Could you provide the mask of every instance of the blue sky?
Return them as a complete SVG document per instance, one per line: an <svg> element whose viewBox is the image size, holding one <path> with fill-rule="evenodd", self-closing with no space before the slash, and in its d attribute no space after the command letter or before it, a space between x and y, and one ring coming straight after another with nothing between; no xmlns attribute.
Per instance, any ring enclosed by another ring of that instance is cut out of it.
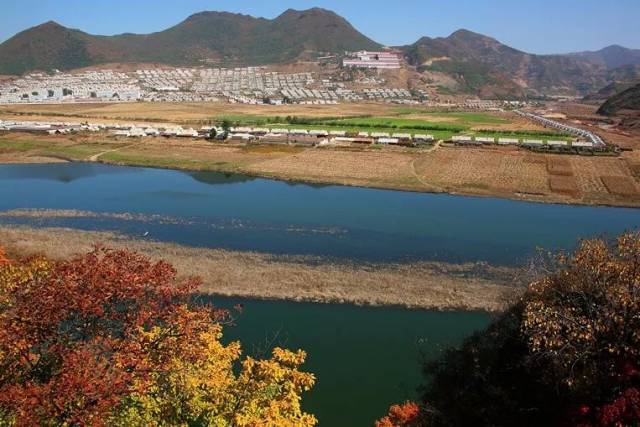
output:
<svg viewBox="0 0 640 427"><path fill-rule="evenodd" d="M345 17L361 32L379 42L387 45L410 44L422 36L445 36L462 27L491 36L515 48L533 53L559 53L583 50L596 50L611 44L618 44L633 48L640 48L640 0L382 0L279 0L77 0L0 0L0 42L20 31L49 20L94 34L110 35L126 32L147 33L161 30L174 25L193 13L205 10L227 11L272 18L288 8L303 9L315 6L330 9Z"/></svg>

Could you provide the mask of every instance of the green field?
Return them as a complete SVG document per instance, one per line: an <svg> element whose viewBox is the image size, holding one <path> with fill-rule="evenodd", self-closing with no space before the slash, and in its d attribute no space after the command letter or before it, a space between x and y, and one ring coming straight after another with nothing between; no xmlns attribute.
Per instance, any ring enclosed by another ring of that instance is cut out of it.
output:
<svg viewBox="0 0 640 427"><path fill-rule="evenodd" d="M481 130L471 130L477 129L483 125L510 124L509 120L486 113L478 112L431 112L418 108L400 107L393 110L399 115L391 117L370 117L366 116L342 118L284 117L274 116L270 117L251 115L228 115L216 117L212 122L221 123L224 119L234 126L257 126L273 128L291 128L311 130L331 130L351 132L375 132L421 134L430 134L436 139L446 140L457 134L498 138L502 137L523 139L562 140L572 140L571 136L549 131ZM424 117L433 117L433 121L421 119L402 117L411 114L419 114ZM449 117L451 120L442 120Z"/></svg>

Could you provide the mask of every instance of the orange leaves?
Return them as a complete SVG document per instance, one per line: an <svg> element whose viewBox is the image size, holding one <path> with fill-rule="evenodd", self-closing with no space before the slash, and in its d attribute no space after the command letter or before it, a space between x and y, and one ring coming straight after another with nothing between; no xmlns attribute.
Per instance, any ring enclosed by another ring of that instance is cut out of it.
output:
<svg viewBox="0 0 640 427"><path fill-rule="evenodd" d="M0 362L5 373L0 379L0 407L21 415L18 425L38 424L43 420L59 423L99 424L96 420L106 418L126 395L134 391L143 391L148 384L150 369L163 370L171 358L171 347L163 345L177 332L187 337L183 345L187 345L190 334L198 334L212 325L210 312L203 309L187 309L186 305L198 282L194 280L177 281L175 270L165 262L153 263L136 253L98 248L89 253L66 262L52 263L41 260L22 261L0 271L0 297L4 303L0 316ZM161 327L166 330L152 341L146 340L142 332L154 327ZM34 398L39 403L33 407Z"/></svg>
<svg viewBox="0 0 640 427"><path fill-rule="evenodd" d="M241 354L239 343L221 344L222 322L231 321L228 311L190 304L199 283L198 279L178 280L174 267L164 262L152 262L140 254L97 247L92 252L64 262L54 262L38 258L6 264L0 268L0 425L5 415L14 420L17 426L40 425L187 425L196 420L204 420L202 424L229 425L242 413L242 425L281 425L312 426L316 418L301 411L300 394L313 386L314 376L297 370L307 355L276 349L271 359L263 361L246 360L244 365L255 367L237 375L233 369Z"/></svg>
<svg viewBox="0 0 640 427"><path fill-rule="evenodd" d="M400 405L393 405L389 410L389 414L383 418L375 422L375 427L408 427L412 425L416 422L420 413L420 408L415 402L407 402Z"/></svg>
<svg viewBox="0 0 640 427"><path fill-rule="evenodd" d="M6 254L3 248L1 246L0 249L0 266L3 265L9 264L9 260L6 256Z"/></svg>

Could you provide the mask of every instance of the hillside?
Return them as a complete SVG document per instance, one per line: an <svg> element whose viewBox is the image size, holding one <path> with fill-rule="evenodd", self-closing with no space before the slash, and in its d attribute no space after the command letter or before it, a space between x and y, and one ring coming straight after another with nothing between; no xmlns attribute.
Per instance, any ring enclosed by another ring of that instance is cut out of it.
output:
<svg viewBox="0 0 640 427"><path fill-rule="evenodd" d="M621 110L640 110L640 84L637 85L610 98L602 105L598 111L598 114L607 115L612 115Z"/></svg>
<svg viewBox="0 0 640 427"><path fill-rule="evenodd" d="M21 32L0 45L0 74L19 74L36 69L43 70L54 68L65 70L104 63L127 62L158 62L176 65L199 65L206 63L251 65L288 62L300 58L308 57L318 52L330 52L339 53L346 50L377 49L380 45L358 32L343 18L330 11L316 8L303 11L288 10L273 20L223 12L202 12L191 16L179 24L166 30L148 35L128 34L113 36L96 36L77 30L72 30L51 21Z"/></svg>
<svg viewBox="0 0 640 427"><path fill-rule="evenodd" d="M611 97L620 93L636 85L636 83L620 81L615 81L595 92L589 94L582 99L588 101L598 101L606 100Z"/></svg>
<svg viewBox="0 0 640 427"><path fill-rule="evenodd" d="M521 93L568 93L602 87L607 83L605 66L565 55L533 55L509 47L492 38L465 30L459 30L445 38L432 38L424 37L405 49L408 61L424 72L443 72L454 76L462 89L471 92L478 92L497 85L503 88L511 88L512 96L517 96Z"/></svg>
<svg viewBox="0 0 640 427"><path fill-rule="evenodd" d="M49 22L21 32L0 45L0 74L19 74L35 70L47 71L53 69L67 70L104 64L148 63L174 65L242 66L291 63L297 60L312 59L323 53L341 53L345 51L381 49L381 45L360 33L345 19L328 10L315 8L303 11L287 10L274 20L224 12L203 12L192 15L179 24L160 32L149 34L124 34L113 36L97 36ZM422 73L421 78L447 92L472 94L487 98L509 99L550 95L587 95L613 84L610 89L640 80L640 51L613 45L596 52L583 52L564 55L533 55L510 47L492 38L466 30L459 30L447 37L434 38L424 37L411 45L397 47L404 52L407 63ZM393 79L406 79L406 75L399 73Z"/></svg>
<svg viewBox="0 0 640 427"><path fill-rule="evenodd" d="M572 56L586 60L596 64L602 65L609 69L614 69L626 66L631 66L640 65L640 49L630 49L616 45L612 45L597 51L589 51L570 54Z"/></svg>

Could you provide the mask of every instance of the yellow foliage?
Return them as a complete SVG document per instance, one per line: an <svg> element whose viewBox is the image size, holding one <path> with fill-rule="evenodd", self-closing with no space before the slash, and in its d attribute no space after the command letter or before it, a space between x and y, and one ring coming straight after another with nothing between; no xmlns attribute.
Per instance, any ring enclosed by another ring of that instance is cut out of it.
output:
<svg viewBox="0 0 640 427"><path fill-rule="evenodd" d="M640 268L640 234L627 234L618 238L616 246L611 248L601 240L583 241L572 258L561 257L558 272L532 284L524 313L522 332L528 339L529 348L534 354L547 360L554 365L554 370L568 387L575 389L599 382L599 377L612 378L619 374L620 365L637 362L640 358Z"/></svg>
<svg viewBox="0 0 640 427"><path fill-rule="evenodd" d="M305 359L305 353L301 351L295 352L276 348L269 360L255 360L247 357L242 363L240 373L236 376L233 371L234 364L239 360L241 352L239 342L234 342L226 346L220 344L221 330L220 325L212 324L209 330L201 333L198 340L185 343L178 336L171 344L176 350L168 370L154 373L151 386L143 394L133 395L109 424L120 426L138 426L191 425L195 422L200 425L213 426L314 426L317 422L314 417L303 412L300 405L301 393L310 390L315 382L312 374L302 372L298 369ZM157 328L146 333L149 340L163 332Z"/></svg>
<svg viewBox="0 0 640 427"><path fill-rule="evenodd" d="M314 426L317 419L301 410L301 394L311 389L315 381L314 376L299 369L307 357L303 351L293 352L278 348L274 349L271 357L265 360L241 359L241 348L239 342L222 345L222 326L211 320L205 309L193 309L185 304L176 306L170 317L147 329L143 326L133 330L131 340L122 344L133 350L121 353L129 358L138 349L145 349L145 359L137 366L148 375L140 375L108 420L100 420L111 426L185 426L192 425L215 426ZM45 259L35 258L30 260L0 264L0 308L0 319L6 324L21 320L5 317L13 301L8 297L16 288L27 292L37 289L41 281L53 274L55 265ZM29 343L20 341L0 330L15 349L15 354L4 354L0 350L0 366L7 368L1 376L8 381L9 372L21 372L13 366L22 354L29 353ZM112 366L124 370L132 362L113 354ZM0 408L0 425L7 420Z"/></svg>

